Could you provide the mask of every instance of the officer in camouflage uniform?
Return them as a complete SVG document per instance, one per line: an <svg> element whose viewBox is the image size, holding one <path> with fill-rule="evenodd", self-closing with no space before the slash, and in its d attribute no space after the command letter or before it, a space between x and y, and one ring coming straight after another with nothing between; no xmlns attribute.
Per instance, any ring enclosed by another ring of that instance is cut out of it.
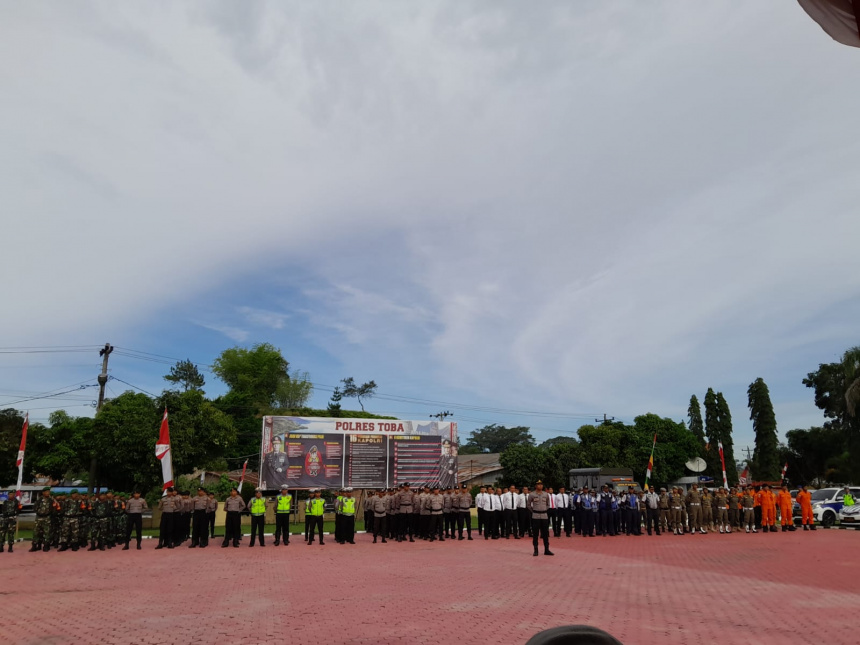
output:
<svg viewBox="0 0 860 645"><path fill-rule="evenodd" d="M105 549L105 544L110 535L112 519L111 512L113 502L108 499L107 494L103 493L90 505L91 511L91 541L89 551L93 551L97 548L103 552Z"/></svg>
<svg viewBox="0 0 860 645"><path fill-rule="evenodd" d="M10 493L10 496L0 504L0 552L3 552L4 543L8 542L9 547L8 551L12 554L17 524L17 517L20 510L21 506L14 494Z"/></svg>
<svg viewBox="0 0 860 645"><path fill-rule="evenodd" d="M46 487L42 489L42 494L34 505L36 518L34 523L33 538L30 552L41 550L49 552L52 538L51 531L51 518L55 501L50 497L50 487Z"/></svg>
<svg viewBox="0 0 860 645"><path fill-rule="evenodd" d="M63 506L63 510L59 552L62 552L67 550L78 551L81 539L81 519L87 511L87 502L79 496L77 489L73 489L71 493L71 497Z"/></svg>
<svg viewBox="0 0 860 645"><path fill-rule="evenodd" d="M51 546L58 549L61 533L62 520L64 513L64 508L67 501L65 494L59 494L54 500L51 516L51 529L50 533L51 539Z"/></svg>
<svg viewBox="0 0 860 645"><path fill-rule="evenodd" d="M112 530L110 546L115 546L125 541L126 518L125 514L126 500L127 495L120 493L116 497L112 515Z"/></svg>
<svg viewBox="0 0 860 645"><path fill-rule="evenodd" d="M80 537L79 544L81 548L88 546L94 523L92 516L92 505L97 500L97 496L94 492L93 494L82 496L83 503L82 510L83 511L79 520L79 533Z"/></svg>

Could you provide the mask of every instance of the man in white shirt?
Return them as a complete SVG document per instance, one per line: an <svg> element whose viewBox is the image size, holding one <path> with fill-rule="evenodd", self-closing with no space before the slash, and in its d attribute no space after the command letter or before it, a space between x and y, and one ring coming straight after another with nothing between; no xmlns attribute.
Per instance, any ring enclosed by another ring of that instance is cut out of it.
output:
<svg viewBox="0 0 860 645"><path fill-rule="evenodd" d="M554 527L555 537L560 537L561 530L563 529L567 537L571 536L572 503L571 496L567 494L564 487L560 487L555 500L557 508L556 515L556 521Z"/></svg>
<svg viewBox="0 0 860 645"><path fill-rule="evenodd" d="M517 515L519 534L522 537L528 534L530 538L532 535L530 510L528 507L527 499L530 492L528 487L523 487L522 492L519 496L517 508Z"/></svg>
<svg viewBox="0 0 860 645"><path fill-rule="evenodd" d="M483 534L486 518L483 503L487 493L487 487L481 486L479 492L475 497L475 503L477 511L478 529L479 535Z"/></svg>
<svg viewBox="0 0 860 645"><path fill-rule="evenodd" d="M515 486L512 485L502 496L503 519L501 535L507 540L513 535L516 539L520 539L517 528L517 512L516 510L518 497Z"/></svg>

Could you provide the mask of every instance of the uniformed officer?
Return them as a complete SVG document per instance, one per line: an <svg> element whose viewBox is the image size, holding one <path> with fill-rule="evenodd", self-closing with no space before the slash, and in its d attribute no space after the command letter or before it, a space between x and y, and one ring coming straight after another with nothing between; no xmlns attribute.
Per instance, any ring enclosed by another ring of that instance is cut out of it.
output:
<svg viewBox="0 0 860 645"><path fill-rule="evenodd" d="M209 533L208 528L208 520L207 516L209 504L209 500L205 490L201 487L198 487L196 497L192 500L193 516L193 522L191 543L188 548L194 548L199 547L204 548L208 546Z"/></svg>
<svg viewBox="0 0 860 645"><path fill-rule="evenodd" d="M388 513L391 497L387 496L384 491L377 491L370 498L370 506L373 516L373 543L377 543L377 538L381 536L383 544L387 542L386 538Z"/></svg>
<svg viewBox="0 0 860 645"><path fill-rule="evenodd" d="M215 539L215 524L218 502L213 491L208 494L207 519L207 525L210 539Z"/></svg>
<svg viewBox="0 0 860 645"><path fill-rule="evenodd" d="M161 517L159 535L159 542L155 550L166 547L170 549L174 548L174 540L176 532L175 523L179 514L178 510L181 504L181 499L176 496L175 488L169 487L164 495L159 500L158 507L161 512Z"/></svg>
<svg viewBox="0 0 860 645"><path fill-rule="evenodd" d="M660 527L662 531L668 532L672 526L671 516L669 504L669 496L665 487L660 489L659 501L660 517Z"/></svg>
<svg viewBox="0 0 860 645"><path fill-rule="evenodd" d="M255 497L251 499L247 507L251 517L251 538L249 547L255 547L255 538L258 538L261 547L265 547L264 538L264 534L266 507L266 502L262 495L262 488L255 488Z"/></svg>
<svg viewBox="0 0 860 645"><path fill-rule="evenodd" d="M356 500L353 496L353 487L348 487L344 490L344 494L340 501L341 527L341 544L348 543L354 545L355 527Z"/></svg>
<svg viewBox="0 0 860 645"><path fill-rule="evenodd" d="M444 540L443 521L444 499L438 486L433 489L433 493L426 496L424 502L429 518L428 529L429 540L432 542L438 538L440 542Z"/></svg>
<svg viewBox="0 0 860 645"><path fill-rule="evenodd" d="M744 491L742 499L742 503L744 511L743 523L746 533L758 533L755 524L754 501L754 492L748 487L744 487Z"/></svg>
<svg viewBox="0 0 860 645"><path fill-rule="evenodd" d="M731 528L728 517L728 509L729 499L725 489L720 487L714 497L717 513L715 520L715 522L719 528L719 533L731 533Z"/></svg>
<svg viewBox="0 0 860 645"><path fill-rule="evenodd" d="M477 518L478 530L479 536L483 534L485 522L484 509L484 498L487 493L487 489L485 486L481 486L478 493L475 498L475 503L477 511Z"/></svg>
<svg viewBox="0 0 860 645"><path fill-rule="evenodd" d="M105 550L105 544L110 528L111 517L110 510L112 503L107 498L106 493L101 493L89 506L92 521L91 525L90 544L88 551Z"/></svg>
<svg viewBox="0 0 860 645"><path fill-rule="evenodd" d="M506 539L510 539L511 535L516 539L520 538L518 531L517 520L517 494L515 485L511 485L507 492L503 493L501 498L502 504L502 536Z"/></svg>
<svg viewBox="0 0 860 645"><path fill-rule="evenodd" d="M373 531L374 523L373 500L377 492L373 491L365 491L365 497L362 505L363 509L365 532L369 533Z"/></svg>
<svg viewBox="0 0 860 645"><path fill-rule="evenodd" d="M598 534L605 536L615 534L614 521L612 511L615 501L614 496L610 491L608 485L604 484L598 499L599 513L599 527Z"/></svg>
<svg viewBox="0 0 860 645"><path fill-rule="evenodd" d="M451 488L448 488L442 491L443 503L443 516L444 536L447 538L453 538L454 528L455 522L452 522L452 517L456 517L456 511L452 512L453 508L453 497Z"/></svg>
<svg viewBox="0 0 860 645"><path fill-rule="evenodd" d="M276 523L274 545L279 546L282 536L284 545L289 545L290 532L289 528L289 524L292 502L292 496L289 494L287 485L283 484L279 493L272 501L275 507L275 515Z"/></svg>
<svg viewBox="0 0 860 645"><path fill-rule="evenodd" d="M41 495L36 502L34 506L35 517L32 544L29 552L41 550L49 552L51 544L51 516L54 502L50 494L50 487L46 487L42 489Z"/></svg>
<svg viewBox="0 0 860 645"><path fill-rule="evenodd" d="M543 483L539 480L536 484L536 491L530 494L527 500L527 506L531 510L534 556L538 556L538 539L542 537L544 548L544 555L554 555L549 548L549 524L548 511L550 507L550 498L548 493L543 490Z"/></svg>
<svg viewBox="0 0 860 645"><path fill-rule="evenodd" d="M132 532L134 529L136 536L137 550L141 550L142 528L142 512L149 509L145 499L141 497L140 491L134 491L132 498L126 503L126 527L123 550L128 550Z"/></svg>
<svg viewBox="0 0 860 645"><path fill-rule="evenodd" d="M308 500L306 515L309 518L308 523L309 532L307 541L308 545L313 544L315 537L315 533L318 529L319 535L319 541L320 545L324 545L323 531L324 501L321 497L321 489L315 489L313 497Z"/></svg>
<svg viewBox="0 0 860 645"><path fill-rule="evenodd" d="M232 488L229 495L224 503L224 509L226 513L224 541L222 543L222 548L227 547L231 540L234 547L238 548L241 531L241 513L246 510L246 505L236 488Z"/></svg>
<svg viewBox="0 0 860 645"><path fill-rule="evenodd" d="M275 489L287 483L287 477L289 461L287 455L283 450L283 442L280 436L273 437L273 451L265 455L262 468L262 478L261 485L265 485L267 489Z"/></svg>
<svg viewBox="0 0 860 645"><path fill-rule="evenodd" d="M397 495L398 520L399 521L397 542L403 542L408 535L409 542L414 542L412 529L411 529L413 505L413 496L408 483L404 483L402 489Z"/></svg>
<svg viewBox="0 0 860 645"><path fill-rule="evenodd" d="M396 487L386 491L386 502L387 506L386 517L386 530L388 539L394 540L398 540L399 536L399 527L398 523L399 517L399 500L398 495L399 491Z"/></svg>
<svg viewBox="0 0 860 645"><path fill-rule="evenodd" d="M701 523L702 519L701 498L697 484L693 484L685 499L686 503L690 505L690 514L689 523L691 534L698 532L705 534L706 532Z"/></svg>
<svg viewBox="0 0 860 645"><path fill-rule="evenodd" d="M79 550L81 537L80 532L80 519L87 506L86 501L82 500L77 489L73 489L69 500L64 504L63 509L62 523L59 552L70 550L75 551Z"/></svg>
<svg viewBox="0 0 860 645"><path fill-rule="evenodd" d="M471 515L472 497L465 484L463 484L461 490L454 496L457 501L458 515L457 523L458 529L458 540L464 540L463 532L464 526L467 533L467 540L472 540L471 531Z"/></svg>
<svg viewBox="0 0 860 645"><path fill-rule="evenodd" d="M4 543L8 543L8 549L9 553L13 553L13 548L17 526L17 520L18 514L22 507L14 493L10 492L9 497L0 504L0 552L3 552Z"/></svg>

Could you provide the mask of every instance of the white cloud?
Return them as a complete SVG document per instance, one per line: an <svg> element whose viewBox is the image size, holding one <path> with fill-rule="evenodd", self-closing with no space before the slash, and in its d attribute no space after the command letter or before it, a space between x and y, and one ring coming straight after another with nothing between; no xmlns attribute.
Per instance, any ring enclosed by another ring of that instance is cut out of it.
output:
<svg viewBox="0 0 860 645"><path fill-rule="evenodd" d="M860 72L853 50L837 47L795 6L775 0L757 3L493 4L464 2L283 5L276 3L169 3L160 12L129 5L20 3L6 8L1 22L0 195L5 230L3 302L24 304L28 316L0 318L0 333L12 344L53 344L125 329L200 293L213 293L209 327L243 343L256 330L291 331L278 303L218 303L219 286L240 276L300 269L318 280L304 294L318 306L310 313L311 332L335 354L341 342L348 361L428 362L447 384L490 398L563 409L606 408L626 415L652 408L679 416L693 390L740 388L778 363L780 354L844 343L852 328L837 319L821 326L820 313L860 294L855 248L858 162L849 124L855 122Z"/></svg>

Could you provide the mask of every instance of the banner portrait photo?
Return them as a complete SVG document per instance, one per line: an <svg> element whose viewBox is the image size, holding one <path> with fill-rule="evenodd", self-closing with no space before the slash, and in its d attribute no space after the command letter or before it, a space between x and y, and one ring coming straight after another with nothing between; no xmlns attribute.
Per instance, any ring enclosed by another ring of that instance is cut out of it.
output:
<svg viewBox="0 0 860 645"><path fill-rule="evenodd" d="M262 425L260 487L266 490L275 490L286 484L289 488L342 488L385 488L407 483L413 486L438 485L444 488L456 485L457 467L457 424L453 422L265 416Z"/></svg>

